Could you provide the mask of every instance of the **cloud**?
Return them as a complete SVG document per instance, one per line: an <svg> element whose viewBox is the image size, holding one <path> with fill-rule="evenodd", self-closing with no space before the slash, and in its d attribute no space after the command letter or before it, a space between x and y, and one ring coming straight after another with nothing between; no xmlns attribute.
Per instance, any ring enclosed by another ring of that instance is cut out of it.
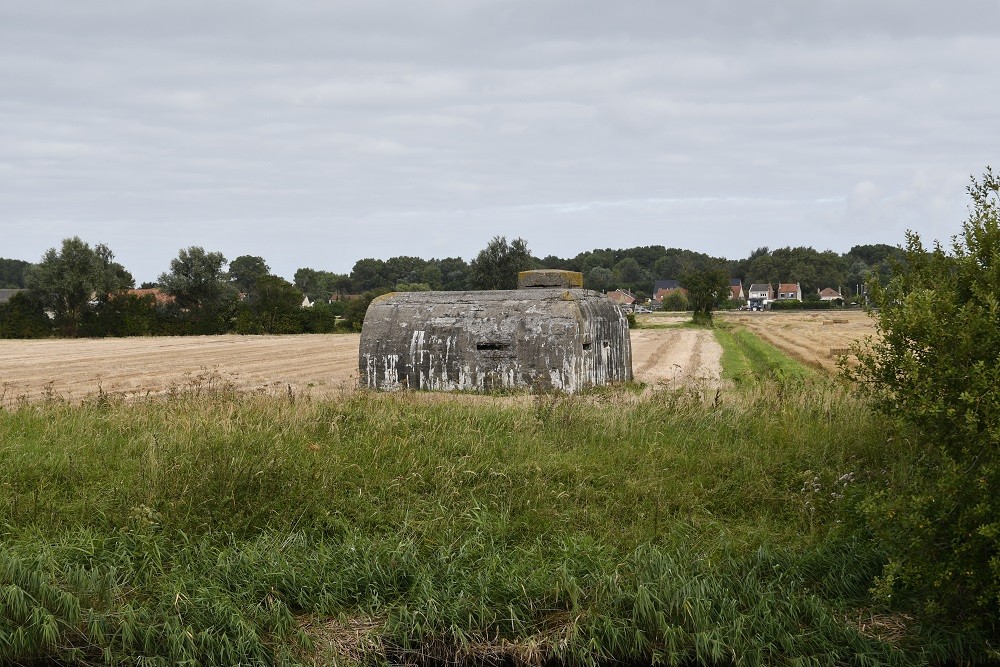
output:
<svg viewBox="0 0 1000 667"><path fill-rule="evenodd" d="M844 250L859 242L899 242L907 226L941 239L955 232L963 214L967 178L995 158L994 125L1000 92L985 84L1000 53L1000 8L993 2L804 3L788 0L747 3L711 0L695 5L632 0L493 0L394 2L157 1L65 3L9 3L0 12L0 219L6 233L2 255L33 259L70 234L109 244L137 276L155 277L183 245L204 244L234 257L254 249L288 277L302 264L344 272L360 257L405 254L472 255L494 235L523 236L538 253L570 256L588 248L659 243L737 257L760 245L812 245Z"/></svg>

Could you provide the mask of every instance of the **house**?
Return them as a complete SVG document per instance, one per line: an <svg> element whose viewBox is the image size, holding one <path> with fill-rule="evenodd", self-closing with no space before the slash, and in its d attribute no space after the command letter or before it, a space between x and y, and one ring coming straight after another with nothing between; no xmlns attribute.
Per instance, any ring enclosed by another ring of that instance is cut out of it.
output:
<svg viewBox="0 0 1000 667"><path fill-rule="evenodd" d="M730 300L745 300L746 296L744 290L742 280L738 278L730 278Z"/></svg>
<svg viewBox="0 0 1000 667"><path fill-rule="evenodd" d="M158 288L144 288L142 289L131 289L127 290L128 294L140 297L153 296L156 307L174 303L176 301L175 297Z"/></svg>
<svg viewBox="0 0 1000 667"><path fill-rule="evenodd" d="M800 301L802 300L801 288L799 283L780 283L777 293L776 300L789 300L794 299Z"/></svg>
<svg viewBox="0 0 1000 667"><path fill-rule="evenodd" d="M303 300L300 305L301 308L311 308L314 304L314 302L310 300L308 296L304 294Z"/></svg>
<svg viewBox="0 0 1000 667"><path fill-rule="evenodd" d="M842 294L837 290L828 287L818 291L820 300L823 301L843 301Z"/></svg>
<svg viewBox="0 0 1000 667"><path fill-rule="evenodd" d="M750 286L748 292L748 304L751 310L764 310L774 299L774 293L771 284L767 283L755 283Z"/></svg>
<svg viewBox="0 0 1000 667"><path fill-rule="evenodd" d="M653 300L657 303L662 303L664 298L674 293L679 293L683 295L687 295L687 290L681 286L677 288L673 289L660 288L654 295Z"/></svg>
<svg viewBox="0 0 1000 667"><path fill-rule="evenodd" d="M606 296L619 305L631 307L635 304L636 298L632 293L624 289L618 289L614 291L608 292Z"/></svg>
<svg viewBox="0 0 1000 667"><path fill-rule="evenodd" d="M671 279L667 280L655 280L651 293L655 294L660 290L670 291L680 289L680 285L678 280Z"/></svg>
<svg viewBox="0 0 1000 667"><path fill-rule="evenodd" d="M652 293L654 302L662 304L663 299L670 294L676 292L687 295L687 290L679 285L679 281L675 280L656 280L654 284Z"/></svg>
<svg viewBox="0 0 1000 667"><path fill-rule="evenodd" d="M486 391L517 389L554 389L571 392L632 379L630 335L625 310L598 292L582 289L582 274L554 270L541 277L548 283L563 276L558 285L540 286L540 276L520 276L517 290L446 292L441 291L388 293L373 300L364 318L359 345L359 375L361 387L382 390L404 389Z"/></svg>

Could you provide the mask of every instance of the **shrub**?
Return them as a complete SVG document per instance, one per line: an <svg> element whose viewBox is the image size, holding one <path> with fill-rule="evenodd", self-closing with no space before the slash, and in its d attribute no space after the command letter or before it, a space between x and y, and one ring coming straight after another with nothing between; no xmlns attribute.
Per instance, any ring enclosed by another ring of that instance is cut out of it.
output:
<svg viewBox="0 0 1000 667"><path fill-rule="evenodd" d="M673 290L664 296L662 302L662 310L676 312L688 310L689 306L687 297L681 290Z"/></svg>
<svg viewBox="0 0 1000 667"><path fill-rule="evenodd" d="M793 310L802 309L803 305L801 301L794 299L785 299L781 300L777 300L771 303L771 308L774 310Z"/></svg>
<svg viewBox="0 0 1000 667"><path fill-rule="evenodd" d="M128 293L115 295L95 309L84 313L80 326L79 335L91 337L124 336L138 336L149 335L155 331L157 326L156 302L152 295L141 296Z"/></svg>
<svg viewBox="0 0 1000 667"><path fill-rule="evenodd" d="M38 338L50 335L52 331L52 323L44 311L41 302L22 291L13 295L8 302L0 305L0 338Z"/></svg>
<svg viewBox="0 0 1000 667"><path fill-rule="evenodd" d="M904 261L885 287L872 280L868 285L879 335L857 349L859 365L849 373L869 391L878 409L903 427L901 434L924 452L920 471L905 488L889 488L867 505L868 515L896 554L876 587L886 600L917 596L927 612L977 625L995 639L1000 615L1000 369L1000 228L998 221L1000 181L988 168L981 182L973 178L968 190L973 202L969 217L948 251L938 243L928 252L916 233L907 233Z"/></svg>
<svg viewBox="0 0 1000 667"><path fill-rule="evenodd" d="M310 308L304 309L302 313L302 324L304 333L331 333L336 330L337 318L338 312L343 312L342 302L335 302L335 304L330 304L322 301L318 301Z"/></svg>

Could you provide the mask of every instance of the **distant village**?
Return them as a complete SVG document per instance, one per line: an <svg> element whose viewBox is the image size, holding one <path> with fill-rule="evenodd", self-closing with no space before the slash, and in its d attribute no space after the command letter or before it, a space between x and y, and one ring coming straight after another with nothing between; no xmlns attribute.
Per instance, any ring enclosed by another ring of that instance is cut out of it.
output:
<svg viewBox="0 0 1000 667"><path fill-rule="evenodd" d="M805 300L800 283L777 283L777 291L771 283L754 283L745 288L742 279L730 278L729 306L734 309L760 311L771 309L772 305L777 302L786 302L807 305L811 302L823 304L827 307L844 305L845 301L839 289L828 287L817 289L815 296L807 294ZM643 301L627 289L618 289L607 292L607 296L620 305L636 312L650 312L660 310L686 310L686 298L687 290L675 279L655 280L651 291L652 297Z"/></svg>

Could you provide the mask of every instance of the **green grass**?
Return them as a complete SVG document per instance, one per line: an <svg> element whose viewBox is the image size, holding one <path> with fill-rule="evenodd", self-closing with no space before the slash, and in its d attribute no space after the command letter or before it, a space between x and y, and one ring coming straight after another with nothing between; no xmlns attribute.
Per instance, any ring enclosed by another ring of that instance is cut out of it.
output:
<svg viewBox="0 0 1000 667"><path fill-rule="evenodd" d="M665 329L688 328L692 327L697 328L704 328L703 326L694 324L691 319L691 312L675 311L647 313L636 315L637 326L633 328L646 329Z"/></svg>
<svg viewBox="0 0 1000 667"><path fill-rule="evenodd" d="M855 518L851 504L900 470L906 457L885 445L884 432L862 403L834 384L769 384L725 392L711 405L691 392L606 392L587 397L503 397L355 394L327 402L192 391L163 400L120 402L104 398L79 406L52 401L0 411L0 664L50 660L84 664L275 664L422 660L594 664L610 661L681 664L913 664L978 655L979 645L965 637L913 627L891 641L861 631L857 617L888 612L873 607L868 590L886 558Z"/></svg>
<svg viewBox="0 0 1000 667"><path fill-rule="evenodd" d="M745 328L734 328L727 326L716 326L714 330L717 339L723 349L721 361L723 372L723 378L731 380L738 384L756 383L762 379L781 382L807 380L818 376L814 370L789 357Z"/></svg>

